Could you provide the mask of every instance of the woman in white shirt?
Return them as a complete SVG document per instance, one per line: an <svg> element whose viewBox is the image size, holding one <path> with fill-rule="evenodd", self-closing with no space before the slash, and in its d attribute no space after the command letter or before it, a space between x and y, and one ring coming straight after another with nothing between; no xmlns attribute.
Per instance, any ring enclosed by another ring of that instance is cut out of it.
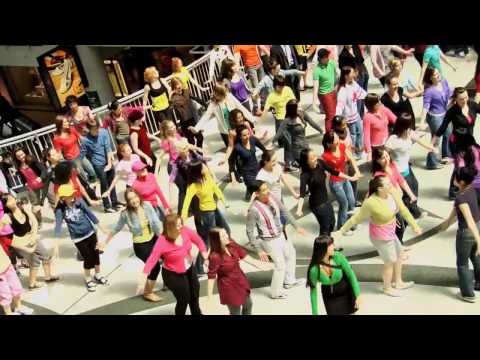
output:
<svg viewBox="0 0 480 360"><path fill-rule="evenodd" d="M412 115L407 113L402 113L397 119L395 123L393 133L388 139L385 145L391 151L392 159L398 169L399 173L403 176L414 195L418 198L418 182L412 170L410 163L410 157L411 149L414 143L417 143L426 149L430 152L436 151L435 147L420 138L415 131L411 129ZM404 191L402 200L416 220L424 217L428 214L425 212L421 212L417 205L417 201L411 202L409 197Z"/></svg>

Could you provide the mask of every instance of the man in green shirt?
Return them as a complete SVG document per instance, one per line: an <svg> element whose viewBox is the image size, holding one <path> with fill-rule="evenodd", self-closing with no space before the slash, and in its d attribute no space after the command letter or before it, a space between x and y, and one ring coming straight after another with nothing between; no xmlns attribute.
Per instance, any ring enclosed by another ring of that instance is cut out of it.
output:
<svg viewBox="0 0 480 360"><path fill-rule="evenodd" d="M324 49L320 49L318 52L318 64L314 71L313 77L314 87L313 104L317 106L320 101L325 113L325 128L328 133L332 126L332 120L335 115L336 109L336 99L335 84L337 67L335 61L329 59L330 50ZM318 94L318 97L314 94Z"/></svg>

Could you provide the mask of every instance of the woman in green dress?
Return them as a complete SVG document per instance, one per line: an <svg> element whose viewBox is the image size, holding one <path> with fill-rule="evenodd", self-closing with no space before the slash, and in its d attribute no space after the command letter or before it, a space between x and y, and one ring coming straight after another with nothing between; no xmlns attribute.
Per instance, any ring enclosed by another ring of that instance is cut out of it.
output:
<svg viewBox="0 0 480 360"><path fill-rule="evenodd" d="M356 276L346 258L342 253L335 251L334 246L334 239L327 235L322 235L315 239L312 257L308 270L307 283L307 287L310 287L310 292L312 311L313 315L318 315L318 295L317 284L320 283L323 300L326 309L327 315L346 315L355 313L359 309L360 303L360 287Z"/></svg>

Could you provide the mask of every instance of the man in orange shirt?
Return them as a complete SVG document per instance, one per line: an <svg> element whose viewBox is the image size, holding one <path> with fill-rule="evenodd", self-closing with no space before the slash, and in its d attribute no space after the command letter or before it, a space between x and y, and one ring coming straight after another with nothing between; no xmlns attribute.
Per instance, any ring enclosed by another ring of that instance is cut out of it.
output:
<svg viewBox="0 0 480 360"><path fill-rule="evenodd" d="M244 65L248 76L252 83L253 88L257 86L259 82L265 75L258 47L257 45L235 45L233 48L235 54L238 60L238 53L241 57Z"/></svg>
<svg viewBox="0 0 480 360"><path fill-rule="evenodd" d="M260 54L259 47L262 47L262 45L234 45L233 49L235 56L238 62L240 55L245 67L245 71L252 84L252 87L255 88L265 75L263 64ZM259 115L261 113L260 108L260 104L258 100L254 105L254 111L255 115Z"/></svg>

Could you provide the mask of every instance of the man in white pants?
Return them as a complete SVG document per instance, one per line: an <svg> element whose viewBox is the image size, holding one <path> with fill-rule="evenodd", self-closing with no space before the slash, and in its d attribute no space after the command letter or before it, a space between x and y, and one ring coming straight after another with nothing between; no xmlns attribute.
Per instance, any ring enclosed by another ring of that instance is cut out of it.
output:
<svg viewBox="0 0 480 360"><path fill-rule="evenodd" d="M297 280L295 276L296 258L296 252L291 242L286 239L283 231L282 218L295 227L298 234L305 235L304 229L298 227L295 220L280 201L270 194L267 184L262 181L257 181L254 187L256 197L248 211L246 232L250 242L257 252L262 261L269 261L268 256L273 260L274 268L271 284L271 299L285 299L287 295L284 290L303 284L305 282ZM259 237L255 236L254 231L256 227Z"/></svg>

